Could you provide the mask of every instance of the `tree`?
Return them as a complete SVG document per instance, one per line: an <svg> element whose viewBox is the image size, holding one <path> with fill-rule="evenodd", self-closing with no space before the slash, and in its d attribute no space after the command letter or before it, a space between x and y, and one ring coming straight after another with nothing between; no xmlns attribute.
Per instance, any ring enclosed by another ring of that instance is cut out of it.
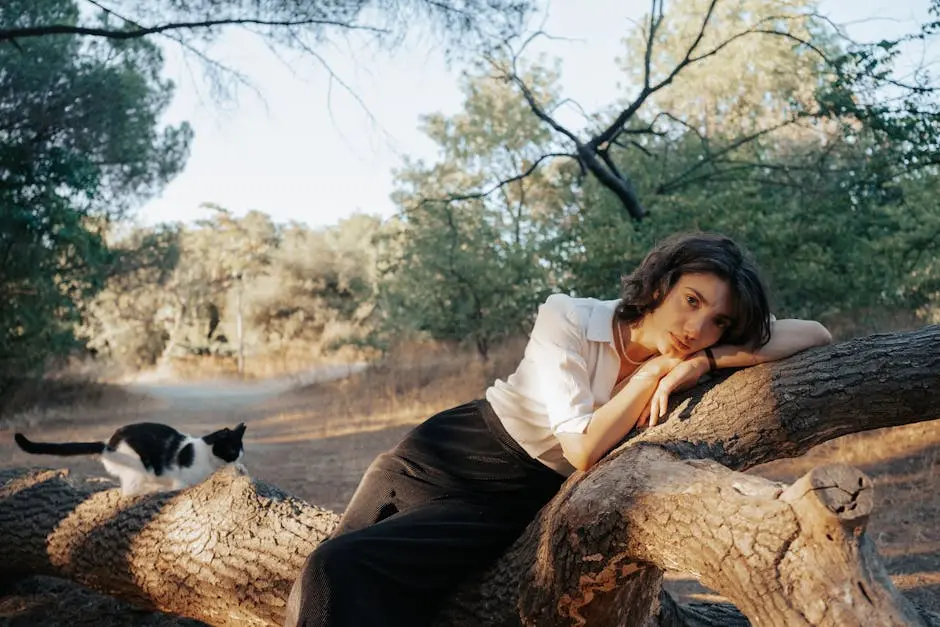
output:
<svg viewBox="0 0 940 627"><path fill-rule="evenodd" d="M247 306L252 324L263 338L264 345L271 351L302 350L309 356L324 354L348 344L361 344L374 327L373 315L377 288L377 248L374 241L383 230L382 220L374 216L355 214L333 226L312 230L301 224L291 224L282 228L280 245L274 253L269 270L252 285Z"/></svg>
<svg viewBox="0 0 940 627"><path fill-rule="evenodd" d="M675 399L668 422L629 439L587 473L575 473L511 548L490 569L467 582L447 604L440 625L580 624L745 625L745 618L760 625L940 625L940 616L917 611L892 585L864 528L872 506L871 484L863 474L844 466L819 467L789 487L739 472L758 463L798 454L839 434L940 418L940 386L923 384L940 378L940 362L935 351L940 326L903 334L884 334L809 351L791 358L721 376ZM306 556L338 522L336 515L299 501L268 485L226 471L189 490L127 501L115 489L66 479L60 471L0 472L0 534L9 549L0 574L42 573L65 577L136 602L220 625L280 623L286 595ZM663 568L692 573L738 606L677 606L660 587Z"/></svg>
<svg viewBox="0 0 940 627"><path fill-rule="evenodd" d="M237 357L239 346L263 359L305 365L347 344L358 344L371 330L375 303L377 250L372 240L382 229L381 219L358 214L327 228L312 230L301 224L276 225L267 214L255 210L239 217L220 207L214 207L214 216L191 225L167 224L137 228L110 239L109 245L113 258L105 288L84 306L84 320L80 330L90 348L131 370L165 364L182 355Z"/></svg>
<svg viewBox="0 0 940 627"><path fill-rule="evenodd" d="M795 0L767 2L703 0L679 3L654 2L644 24L628 34L620 64L633 98L588 118L582 132L560 126L552 116L552 103L541 102L518 70L520 61L493 61L496 74L515 84L545 128L553 130L552 154L577 162L587 175L573 186L574 204L546 256L554 260L562 290L615 298L620 275L636 264L655 241L674 231L696 229L722 231L747 244L772 279L778 313L836 321L878 310L930 311L937 301L937 289L923 289L933 275L924 260L940 253L937 202L915 190L935 189L936 110L929 87L898 84L889 71L898 42L883 42L885 48L855 45L841 39L810 2ZM641 199L648 220L624 221L623 210ZM515 185L523 169L505 168L501 180ZM599 175L581 153L596 150ZM898 100L885 98L889 86L897 91Z"/></svg>
<svg viewBox="0 0 940 627"><path fill-rule="evenodd" d="M648 154L646 143L659 138L676 140L677 134L697 137L700 145L699 158L647 193L655 195L667 193L701 177L731 176L744 171L778 175L776 180L786 179L786 170L757 158L741 159L745 147L766 136L806 136L820 133L818 127L866 136L866 140L890 143L893 165L876 187L914 167L936 164L936 140L940 116L929 75L922 71L911 84L896 78L892 69L900 45L913 39L933 37L938 24L926 24L921 31L895 40L862 45L849 41L829 22L815 12L815 3L805 0L775 0L771 2L712 0L676 3L652 0L643 24L629 35L630 52L622 62L628 69L628 86L636 95L630 100L593 115L586 114L584 129L566 128L528 86L519 69L527 45L544 33L536 32L515 49L508 46L501 55L489 58L495 72L516 87L538 120L565 146L539 159L537 166L558 159L573 161L619 199L630 216L639 220L647 214L633 172L612 156L620 150ZM507 173L504 183L514 182L537 171L538 167ZM721 67L737 63L749 81L741 85L735 72L721 73ZM692 103L683 85L697 87L697 99Z"/></svg>
<svg viewBox="0 0 940 627"><path fill-rule="evenodd" d="M80 305L102 285L111 261L104 237L110 222L123 214L131 204L156 192L183 166L192 134L187 124L162 128L158 121L171 96L173 85L160 79L162 59L157 48L145 41L82 41L69 35L25 40L17 46L0 44L0 289L5 295L0 307L0 394L13 377L27 374L49 357L59 356L75 346L72 325L81 318ZM70 0L10 1L0 7L0 25L76 20L78 11Z"/></svg>
<svg viewBox="0 0 940 627"><path fill-rule="evenodd" d="M152 228L138 228L108 243L112 258L104 288L83 305L83 317L78 333L88 348L110 362L131 371L154 365L162 354L169 338L168 330L162 318L167 299L166 288L173 278L181 259L183 233L180 225L159 225Z"/></svg>
<svg viewBox="0 0 940 627"><path fill-rule="evenodd" d="M240 84L250 84L244 75L212 56L212 45L225 33L237 30L259 38L272 48L299 51L315 63L326 64L318 50L331 38L361 34L383 46L392 47L422 26L446 42L449 55L458 56L492 41L501 41L519 31L534 6L531 0L377 0L370 2L351 0L326 3L301 0L244 0L220 5L214 0L117 0L89 2L100 10L83 18L77 12L66 15L49 15L40 20L25 19L14 10L19 1L6 14L0 8L0 45L7 43L17 46L32 40L61 35L121 41L159 38L172 42L200 62L214 88L225 93Z"/></svg>
<svg viewBox="0 0 940 627"><path fill-rule="evenodd" d="M425 332L435 339L472 343L484 361L494 342L527 329L530 314L550 288L551 261L543 248L564 210L567 197L563 186L556 183L565 175L549 169L515 183L497 185L502 173L511 168L535 168L548 141L548 133L528 114L525 102L506 85L483 72L463 77L464 110L450 118L437 114L425 116L422 130L440 147L440 160L434 165L410 161L397 173L394 200L399 205L397 243L384 258L385 277L381 285L381 309L393 334L402 328ZM546 101L552 101L557 75L544 67L532 66L525 77ZM478 191L492 185L499 193L491 195Z"/></svg>

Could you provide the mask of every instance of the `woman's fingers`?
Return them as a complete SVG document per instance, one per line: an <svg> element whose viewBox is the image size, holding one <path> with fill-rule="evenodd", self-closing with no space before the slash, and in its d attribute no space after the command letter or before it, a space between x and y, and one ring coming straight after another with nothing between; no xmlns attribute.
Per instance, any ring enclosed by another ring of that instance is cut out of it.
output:
<svg viewBox="0 0 940 627"><path fill-rule="evenodd" d="M651 404L650 427L654 426L660 422L661 418L665 415L668 404L668 400L670 392L670 387L665 377L656 388Z"/></svg>
<svg viewBox="0 0 940 627"><path fill-rule="evenodd" d="M658 387L653 395L651 403L651 409L649 423L650 427L654 427L658 423L659 417L659 400Z"/></svg>

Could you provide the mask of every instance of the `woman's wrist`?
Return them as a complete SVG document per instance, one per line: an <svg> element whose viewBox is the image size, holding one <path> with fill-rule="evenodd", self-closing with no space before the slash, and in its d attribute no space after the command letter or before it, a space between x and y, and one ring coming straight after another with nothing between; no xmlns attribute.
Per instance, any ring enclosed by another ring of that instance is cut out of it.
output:
<svg viewBox="0 0 940 627"><path fill-rule="evenodd" d="M638 370L646 377L660 379L666 375L677 365L684 360L666 355L658 355L650 359Z"/></svg>
<svg viewBox="0 0 940 627"><path fill-rule="evenodd" d="M717 362L711 347L705 347L701 352L707 360L708 366L708 371L710 372L718 369Z"/></svg>

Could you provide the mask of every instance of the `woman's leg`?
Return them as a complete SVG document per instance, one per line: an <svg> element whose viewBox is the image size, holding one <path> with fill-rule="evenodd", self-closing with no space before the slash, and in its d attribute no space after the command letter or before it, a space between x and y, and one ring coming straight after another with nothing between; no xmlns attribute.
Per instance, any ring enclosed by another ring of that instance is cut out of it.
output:
<svg viewBox="0 0 940 627"><path fill-rule="evenodd" d="M394 450L378 457L364 475L334 535L310 555L290 594L285 626L322 626L419 625L428 623L445 595L464 578L492 562L517 537L540 508L555 493L563 478L530 458L501 429L486 403L471 403L440 413L413 430Z"/></svg>
<svg viewBox="0 0 940 627"><path fill-rule="evenodd" d="M308 627L419 627L430 624L444 598L468 576L481 570L498 558L522 531L532 516L507 504L508 512L457 501L440 501L394 515L376 524L336 536L326 541L309 556L292 595L299 594L294 615L287 624Z"/></svg>

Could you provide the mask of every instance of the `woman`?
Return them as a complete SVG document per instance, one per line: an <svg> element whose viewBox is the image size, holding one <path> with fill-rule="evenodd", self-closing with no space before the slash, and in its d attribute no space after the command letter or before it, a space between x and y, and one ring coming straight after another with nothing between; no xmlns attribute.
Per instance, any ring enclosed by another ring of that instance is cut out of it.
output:
<svg viewBox="0 0 940 627"><path fill-rule="evenodd" d="M523 359L515 373L487 389L486 398L437 414L414 429L391 451L380 455L367 470L334 535L310 555L289 599L286 625L362 627L399 625L413 627L431 623L441 601L467 576L488 566L515 540L572 471L588 469L638 425L654 426L665 416L670 393L693 384L714 368L741 367L784 358L807 348L832 341L828 332L819 322L772 319L764 286L755 267L732 240L719 235L686 233L661 242L623 282L620 301L605 301L554 294L541 306Z"/></svg>

